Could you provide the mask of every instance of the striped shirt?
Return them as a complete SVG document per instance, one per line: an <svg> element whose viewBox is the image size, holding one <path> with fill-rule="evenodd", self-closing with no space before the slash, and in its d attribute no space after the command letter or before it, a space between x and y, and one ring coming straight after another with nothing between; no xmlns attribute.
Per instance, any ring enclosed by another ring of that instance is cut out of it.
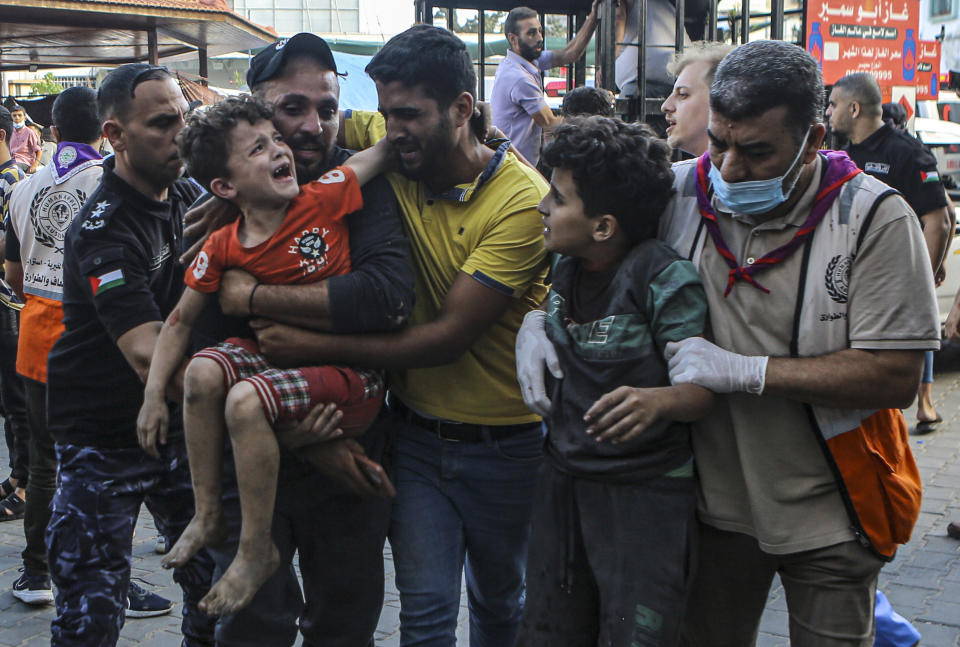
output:
<svg viewBox="0 0 960 647"><path fill-rule="evenodd" d="M25 173L19 168L14 159L10 158L6 163L0 164L0 230L5 225L8 211L8 204L11 191L14 184L25 177Z"/></svg>

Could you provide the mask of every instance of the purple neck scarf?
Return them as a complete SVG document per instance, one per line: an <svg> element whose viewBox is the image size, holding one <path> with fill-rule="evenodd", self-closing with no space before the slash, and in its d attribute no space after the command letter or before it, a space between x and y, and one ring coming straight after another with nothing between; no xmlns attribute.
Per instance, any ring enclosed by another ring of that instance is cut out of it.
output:
<svg viewBox="0 0 960 647"><path fill-rule="evenodd" d="M96 149L87 144L71 142L61 142L57 147L52 162L55 177L59 183L74 173L89 166L102 163L102 157Z"/></svg>
<svg viewBox="0 0 960 647"><path fill-rule="evenodd" d="M729 294L737 280L743 280L764 292L769 293L768 289L757 282L753 275L785 260L793 254L812 234L838 195L843 184L861 172L844 151L820 151L827 158L827 167L823 174L810 214L790 241L759 258L751 265L744 267L739 265L723 239L709 196L709 184L708 175L711 162L707 151L697 161L697 177L696 188L699 210L717 250L730 268L727 286L723 297Z"/></svg>

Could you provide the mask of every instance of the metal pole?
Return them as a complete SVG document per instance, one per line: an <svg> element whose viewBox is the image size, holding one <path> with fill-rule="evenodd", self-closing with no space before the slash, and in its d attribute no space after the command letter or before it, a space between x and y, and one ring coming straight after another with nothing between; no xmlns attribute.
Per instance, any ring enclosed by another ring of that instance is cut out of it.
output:
<svg viewBox="0 0 960 647"><path fill-rule="evenodd" d="M679 53L683 52L686 34L684 25L685 9L685 0L675 0L676 15L675 18L675 51Z"/></svg>
<svg viewBox="0 0 960 647"><path fill-rule="evenodd" d="M771 0L771 39L776 40L783 40L784 34L784 0Z"/></svg>
<svg viewBox="0 0 960 647"><path fill-rule="evenodd" d="M480 8L479 13L478 49L479 94L481 102L485 100L485 11Z"/></svg>
<svg viewBox="0 0 960 647"><path fill-rule="evenodd" d="M205 47L198 47L199 71L199 75L201 78L201 84L205 86L209 86L208 79L209 75L208 70L208 61L207 48Z"/></svg>
<svg viewBox="0 0 960 647"><path fill-rule="evenodd" d="M150 65L158 65L159 61L158 38L156 25L152 24L147 30L148 48L148 57Z"/></svg>
<svg viewBox="0 0 960 647"><path fill-rule="evenodd" d="M742 25L741 44L749 42L750 20L750 0L741 0Z"/></svg>
<svg viewBox="0 0 960 647"><path fill-rule="evenodd" d="M450 32L454 32L455 23L454 18L454 11L455 11L453 7L447 7L447 28Z"/></svg>
<svg viewBox="0 0 960 647"><path fill-rule="evenodd" d="M541 11L538 15L542 30L543 30L544 50L546 50L546 26L545 13ZM545 80L546 72L547 71L541 70L539 75L541 83L540 84L542 88L545 87L544 78Z"/></svg>
<svg viewBox="0 0 960 647"><path fill-rule="evenodd" d="M638 42L636 46L637 52L637 70L639 113L639 117L640 121L644 121L647 113L646 98L647 98L646 59L646 47L651 44L646 42L646 37L647 33L645 28L647 20L647 0L637 0L639 7Z"/></svg>
<svg viewBox="0 0 960 647"><path fill-rule="evenodd" d="M585 85L586 81L586 71L587 61L585 48L583 56L574 64L574 87L579 87ZM586 19L586 14L580 14L575 15L576 29L578 32L583 29ZM595 38L599 40L599 30L595 34ZM599 43L595 42L595 52L598 44Z"/></svg>
<svg viewBox="0 0 960 647"><path fill-rule="evenodd" d="M603 0L602 9L601 31L602 37L601 46L596 50L600 58L600 64L603 88L612 91L616 90L615 68L616 50L616 20L614 0Z"/></svg>
<svg viewBox="0 0 960 647"><path fill-rule="evenodd" d="M717 41L717 20L718 16L717 5L718 0L712 0L709 10L708 17L707 40L713 41Z"/></svg>
<svg viewBox="0 0 960 647"><path fill-rule="evenodd" d="M566 79L566 86L567 92L575 86L574 71L583 59L583 55L577 60L567 66ZM573 39L575 31L574 15L571 14L567 14L567 28L568 42Z"/></svg>

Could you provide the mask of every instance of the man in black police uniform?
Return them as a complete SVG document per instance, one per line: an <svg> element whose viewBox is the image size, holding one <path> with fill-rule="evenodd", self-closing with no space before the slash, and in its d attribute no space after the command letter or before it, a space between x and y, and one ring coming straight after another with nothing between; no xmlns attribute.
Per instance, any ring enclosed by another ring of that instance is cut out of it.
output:
<svg viewBox="0 0 960 647"><path fill-rule="evenodd" d="M857 166L900 192L920 219L937 284L943 281L944 264L953 226L946 194L938 175L935 158L920 142L906 132L885 123L882 118L882 94L875 77L866 73L854 73L841 78L833 87L826 112L832 130L847 137L850 143L844 148ZM917 431L921 433L934 431L941 421L932 404L932 375L933 351L928 351L925 356L924 372L918 392Z"/></svg>
<svg viewBox="0 0 960 647"><path fill-rule="evenodd" d="M384 579L382 552L390 519L392 487L383 472L378 485L368 479L354 458L359 452L384 463L389 436L376 422L359 440L345 439L304 447L296 452L282 451L272 532L282 564L244 609L221 619L216 629L217 644L286 647L295 643L298 625L306 646L353 647L371 646L383 603ZM364 208L348 217L352 272L303 286L257 286L255 278L239 269L225 273L219 302L228 316L269 318L344 334L392 330L404 324L414 303L413 271L393 192L385 178L376 178L363 187ZM293 152L300 184L311 181L345 160L350 152L337 146L339 85L334 57L324 40L306 32L274 43L253 58L246 80L252 92L275 105L274 124ZM210 549L220 573L229 565L238 547L240 516L232 457L228 447L223 471L224 513L230 540ZM204 347L232 335L253 337L244 321L234 318L222 319L208 309L198 329L205 339L196 340ZM291 562L296 551L304 585L302 594ZM215 208L203 207L213 219Z"/></svg>
<svg viewBox="0 0 960 647"><path fill-rule="evenodd" d="M135 422L142 402L143 387L161 325L176 303L182 290L183 267L177 261L182 235L182 215L200 192L192 183L179 179L183 169L174 139L183 126L187 105L176 82L165 69L141 63L118 67L105 78L98 92L98 109L105 134L117 155L105 162L102 181L73 221L65 240L63 305L65 332L52 349L48 362L48 421L59 459L59 478L47 534L49 567L56 590L57 615L52 624L52 645L115 645L124 620L133 531L141 503L145 502L169 543L175 541L192 516L193 500L179 411L172 412L168 437L137 437ZM196 604L209 588L214 563L204 551L173 574L183 590L182 629L185 645L212 645L214 620L198 612Z"/></svg>

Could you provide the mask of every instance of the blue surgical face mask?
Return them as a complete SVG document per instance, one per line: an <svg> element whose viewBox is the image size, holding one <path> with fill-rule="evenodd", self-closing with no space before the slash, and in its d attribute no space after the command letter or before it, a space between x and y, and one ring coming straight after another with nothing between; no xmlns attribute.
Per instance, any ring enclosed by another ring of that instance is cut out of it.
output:
<svg viewBox="0 0 960 647"><path fill-rule="evenodd" d="M22 122L18 123L15 122L13 123L14 129L18 130L24 127L26 122Z"/></svg>
<svg viewBox="0 0 960 647"><path fill-rule="evenodd" d="M711 163L709 177L715 194L724 205L736 213L751 215L766 213L786 202L798 182L800 173L793 174L805 150L810 128L808 128L800 148L793 162L783 175L770 179L729 183L724 180L719 169ZM784 192L784 185L789 177L789 186Z"/></svg>

